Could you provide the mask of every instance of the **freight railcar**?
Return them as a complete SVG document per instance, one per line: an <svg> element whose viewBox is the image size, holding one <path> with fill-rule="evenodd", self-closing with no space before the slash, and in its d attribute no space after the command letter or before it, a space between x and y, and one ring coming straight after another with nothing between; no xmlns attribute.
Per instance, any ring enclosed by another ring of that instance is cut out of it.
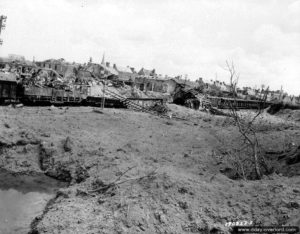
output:
<svg viewBox="0 0 300 234"><path fill-rule="evenodd" d="M89 85L74 85L70 88L66 89L58 89L50 87L39 87L31 85L23 85L17 82L16 75L13 73L9 73L0 71L0 103L15 103L20 102L26 104L83 104L86 100L89 95L90 89Z"/></svg>
<svg viewBox="0 0 300 234"><path fill-rule="evenodd" d="M272 103L267 102L263 102L259 100L247 100L230 98L220 97L215 97L210 96L208 99L213 107L216 107L220 109L229 109L232 107L239 109L255 109L264 108L271 104Z"/></svg>
<svg viewBox="0 0 300 234"><path fill-rule="evenodd" d="M123 108L127 108L126 107L124 104L124 103L117 99L109 98L106 97L105 100L105 107ZM102 106L103 99L102 97L88 96L86 100L85 100L83 104L86 104L92 106Z"/></svg>
<svg viewBox="0 0 300 234"><path fill-rule="evenodd" d="M11 102L15 102L17 99L17 91L18 89L17 84L16 77L14 74L10 73L0 72L0 103Z"/></svg>
<svg viewBox="0 0 300 234"><path fill-rule="evenodd" d="M15 73L7 73L0 71L0 103L22 103L28 105L77 105L102 106L103 100L103 96L97 96L91 95L91 87L87 85L78 84L67 86L63 89L64 88L44 87L40 87L36 85L24 84L21 82L17 81ZM105 97L105 107L126 108L129 99L125 102L123 97L113 93L107 90L108 94ZM154 100L147 100L143 99L142 102L148 101L152 102ZM131 102L136 101L138 100L131 100Z"/></svg>
<svg viewBox="0 0 300 234"><path fill-rule="evenodd" d="M49 87L24 86L23 91L23 92L20 96L20 101L26 104L40 104L44 103L44 104L48 103L53 104L82 104L86 99L88 95L89 90L88 86L79 85L75 85L70 89L66 90L62 89L57 89Z"/></svg>

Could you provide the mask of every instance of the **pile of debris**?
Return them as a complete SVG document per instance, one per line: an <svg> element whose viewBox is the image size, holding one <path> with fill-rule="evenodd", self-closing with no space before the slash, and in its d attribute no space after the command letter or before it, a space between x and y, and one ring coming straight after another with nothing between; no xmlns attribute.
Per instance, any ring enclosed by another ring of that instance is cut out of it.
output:
<svg viewBox="0 0 300 234"><path fill-rule="evenodd" d="M295 164L300 162L300 145L296 147L294 147L287 152L285 152L278 156L278 160L285 160L286 164L289 165Z"/></svg>
<svg viewBox="0 0 300 234"><path fill-rule="evenodd" d="M69 81L64 81L62 77L55 71L50 69L37 69L39 70L33 72L30 77L23 78L21 81L22 84L31 86L44 87L48 87L61 88L71 82Z"/></svg>
<svg viewBox="0 0 300 234"><path fill-rule="evenodd" d="M226 113L218 109L211 106L207 107L210 109L208 109L209 113L210 113L214 115L226 116L230 117L231 115L228 113Z"/></svg>
<svg viewBox="0 0 300 234"><path fill-rule="evenodd" d="M267 112L272 115L273 115L280 111L281 110L286 110L284 109L293 110L300 110L300 106L298 105L287 104L285 103L280 102L278 103L274 103L267 108Z"/></svg>
<svg viewBox="0 0 300 234"><path fill-rule="evenodd" d="M64 90L72 89L74 85L89 85L89 82L92 82L94 79L91 74L83 69L74 69L64 76L61 75L56 71L50 68L30 67L32 68L25 69L23 73L22 70L15 70L15 72L9 72L16 75L18 82L26 86L34 86L42 88L47 87L58 89L66 89Z"/></svg>
<svg viewBox="0 0 300 234"><path fill-rule="evenodd" d="M154 111L160 114L165 114L169 112L170 110L166 105L155 103L153 106L149 107L150 112L151 111Z"/></svg>

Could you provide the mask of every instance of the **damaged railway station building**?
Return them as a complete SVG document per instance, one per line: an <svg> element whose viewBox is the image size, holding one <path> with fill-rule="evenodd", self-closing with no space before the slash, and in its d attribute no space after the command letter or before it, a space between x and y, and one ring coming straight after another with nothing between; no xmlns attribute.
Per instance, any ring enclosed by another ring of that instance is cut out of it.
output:
<svg viewBox="0 0 300 234"><path fill-rule="evenodd" d="M173 102L173 98L174 94L178 92L178 91L188 87L191 88L196 86L195 82L193 82L186 80L180 79L180 77L175 77L163 76L159 74L156 73L155 69L150 70L143 68L138 72L138 76L135 78L135 82L134 84L135 88L146 93L153 92L164 94L169 96L169 102Z"/></svg>
<svg viewBox="0 0 300 234"><path fill-rule="evenodd" d="M88 63L85 68L85 70L89 72L96 78L102 80L100 79L116 80L118 77L118 73L112 66L111 67L109 62L104 63L103 61L101 64L93 63Z"/></svg>
<svg viewBox="0 0 300 234"><path fill-rule="evenodd" d="M65 59L61 58L59 59L48 59L44 61L36 61L35 63L38 67L47 69L51 69L55 71L62 77L66 77L71 75L75 73L79 69L81 65L74 62L72 63L66 62Z"/></svg>
<svg viewBox="0 0 300 234"><path fill-rule="evenodd" d="M114 70L118 72L118 80L124 82L124 84L129 85L133 85L135 82L135 80L138 75L133 67L128 67L130 66L124 67L114 64L113 67Z"/></svg>

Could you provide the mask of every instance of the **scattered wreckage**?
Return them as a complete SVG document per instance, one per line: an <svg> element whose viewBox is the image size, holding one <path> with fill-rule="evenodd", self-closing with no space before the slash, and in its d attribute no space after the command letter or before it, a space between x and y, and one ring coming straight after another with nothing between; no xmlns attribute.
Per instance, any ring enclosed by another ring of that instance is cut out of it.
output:
<svg viewBox="0 0 300 234"><path fill-rule="evenodd" d="M26 73L21 73L16 71L8 71L4 70L0 71L0 103L22 103L26 105L78 105L101 106L105 103L105 107L128 108L153 114L160 114L160 111L156 111L156 109L150 109L151 106L164 105L164 99L160 98L147 98L129 97L123 95L118 92L119 88L119 84L113 81L103 79L101 80L92 75L85 79L85 77L75 76L62 77L54 70L47 68L35 68Z"/></svg>
<svg viewBox="0 0 300 234"><path fill-rule="evenodd" d="M273 103L269 102L263 102L260 100L246 100L234 98L226 97L220 97L212 96L205 94L198 90L194 88L190 89L181 89L177 91L174 95L173 99L175 104L183 105L196 110L200 109L204 109L211 110L216 112L216 109L229 109L233 107L237 109L256 109L265 108Z"/></svg>
<svg viewBox="0 0 300 234"><path fill-rule="evenodd" d="M88 85L78 84L67 84L53 71L48 71L44 69L39 69L33 73L31 77L20 78L20 76L16 73L8 72L4 71L0 71L0 100L2 103L11 102L20 102L25 104L30 103L44 103L48 102L53 104L72 103L79 103L83 101L88 95Z"/></svg>

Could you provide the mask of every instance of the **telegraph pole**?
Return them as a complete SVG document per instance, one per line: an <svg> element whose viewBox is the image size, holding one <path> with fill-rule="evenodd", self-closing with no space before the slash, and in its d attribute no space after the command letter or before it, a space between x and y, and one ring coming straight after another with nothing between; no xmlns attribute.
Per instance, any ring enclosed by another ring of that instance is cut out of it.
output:
<svg viewBox="0 0 300 234"><path fill-rule="evenodd" d="M4 28L5 30L6 25L4 23L6 22L7 16L1 15L0 18L0 34L1 36L1 32ZM0 37L0 45L4 44L3 43L3 41Z"/></svg>
<svg viewBox="0 0 300 234"><path fill-rule="evenodd" d="M102 99L101 108L104 109L105 103L105 78L103 81L103 91L102 89L103 94Z"/></svg>
<svg viewBox="0 0 300 234"><path fill-rule="evenodd" d="M102 89L103 94L102 99L101 108L104 109L105 105L105 88L108 75L108 73L106 70L105 73L103 81L103 91Z"/></svg>

